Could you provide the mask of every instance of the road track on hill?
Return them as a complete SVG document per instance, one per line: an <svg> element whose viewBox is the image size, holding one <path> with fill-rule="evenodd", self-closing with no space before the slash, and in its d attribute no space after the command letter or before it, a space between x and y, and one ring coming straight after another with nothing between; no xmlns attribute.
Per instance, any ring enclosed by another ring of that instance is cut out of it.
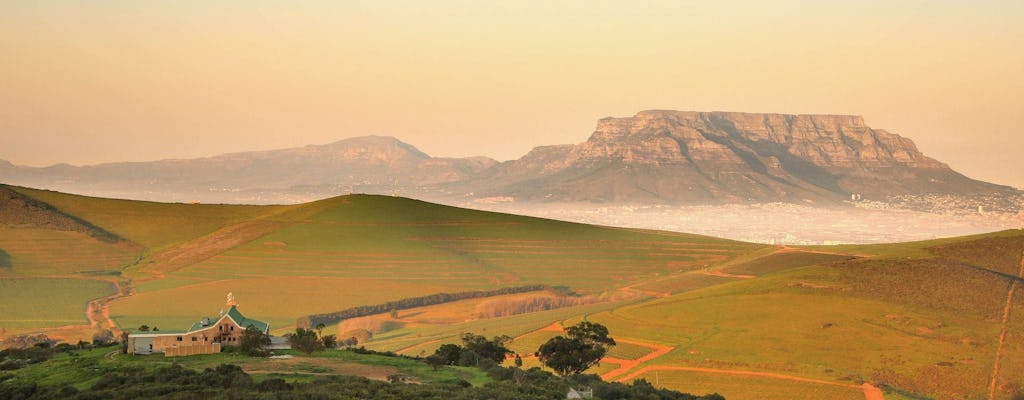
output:
<svg viewBox="0 0 1024 400"><path fill-rule="evenodd" d="M1019 285L1019 280L1013 280L1010 285L1009 289L1007 293L1007 298L1002 317L1000 334L998 340L997 350L994 358L988 396L989 400L995 399L995 393L997 382L999 375L999 365L1001 360L1003 348L1008 329L1009 318L1013 302L1013 297ZM1021 265L1017 275L1019 277L1024 277L1024 252L1022 252Z"/></svg>
<svg viewBox="0 0 1024 400"><path fill-rule="evenodd" d="M880 389L866 382L861 385L847 384L836 382L768 372L733 370L693 367L671 366L647 366L623 377L616 379L617 382L627 382L648 372L653 371L680 371L745 376L768 378L791 381L843 387L862 390L866 400L884 400L884 396Z"/></svg>
<svg viewBox="0 0 1024 400"><path fill-rule="evenodd" d="M635 345L652 349L653 351L641 357L634 360L619 359L611 357L606 357L603 361L620 365L619 367L600 376L603 380L609 381L614 377L626 373L640 364L662 356L674 349L674 347L657 345L649 343L625 339L616 339L617 342Z"/></svg>

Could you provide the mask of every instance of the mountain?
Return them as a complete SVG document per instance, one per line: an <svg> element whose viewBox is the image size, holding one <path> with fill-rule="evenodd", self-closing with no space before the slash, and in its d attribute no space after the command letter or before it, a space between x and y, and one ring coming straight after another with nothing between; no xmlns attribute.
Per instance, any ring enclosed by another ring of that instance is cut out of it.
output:
<svg viewBox="0 0 1024 400"><path fill-rule="evenodd" d="M588 141L575 145L538 147L519 160L502 163L463 185L481 196L509 196L521 201L644 203L794 202L826 203L849 198L854 194L876 199L905 194L937 194L970 195L985 193L1014 193L1015 189L970 179L920 152L911 140L886 131L869 128L860 116L759 114L724 112L693 112L653 110L639 112L634 117L601 119Z"/></svg>
<svg viewBox="0 0 1024 400"><path fill-rule="evenodd" d="M85 194L138 199L181 201L192 200L238 202L260 202L260 192L282 193L311 191L346 192L351 190L382 193L392 191L394 187L426 186L462 180L498 163L486 157L456 158L433 158L410 145L391 137L368 136L347 139L328 144L276 150L225 154L207 158L100 164L80 167L61 164L43 168L28 168L0 162L0 182ZM285 195L279 195L276 201L288 200Z"/></svg>
<svg viewBox="0 0 1024 400"><path fill-rule="evenodd" d="M0 182L99 196L166 201L191 201L239 203L294 203L353 192L401 195L448 203L497 198L521 203L572 202L618 204L699 204L785 202L818 205L834 204L855 195L867 200L889 201L898 196L932 195L986 198L977 204L1002 204L1001 197L1020 195L1016 189L971 179L922 154L910 139L865 125L862 117L837 115L799 115L651 110L639 112L634 117L601 119L588 140L580 144L537 147L518 160L501 163L485 157L434 158L395 138L372 136L347 139L330 144L268 151L237 153L197 159L104 164L79 167L63 164L42 168L27 168L0 161Z"/></svg>

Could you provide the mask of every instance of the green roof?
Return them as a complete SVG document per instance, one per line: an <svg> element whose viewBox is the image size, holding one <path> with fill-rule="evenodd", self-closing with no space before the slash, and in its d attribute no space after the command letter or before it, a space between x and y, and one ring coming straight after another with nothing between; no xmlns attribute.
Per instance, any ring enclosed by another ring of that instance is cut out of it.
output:
<svg viewBox="0 0 1024 400"><path fill-rule="evenodd" d="M194 323L189 330L189 332L206 328L214 324L226 314L232 318L241 328L248 328L250 325L255 327L261 331L268 334L269 326L267 323L253 319L247 318L238 311L236 306L231 306L229 310L224 314L222 314L216 318L208 318L209 324L203 326L202 321Z"/></svg>
<svg viewBox="0 0 1024 400"><path fill-rule="evenodd" d="M264 322L248 318L244 316L238 311L236 306L231 306L227 313L229 316L243 328L248 328L250 325L255 327L262 332L267 333L269 329L269 325Z"/></svg>

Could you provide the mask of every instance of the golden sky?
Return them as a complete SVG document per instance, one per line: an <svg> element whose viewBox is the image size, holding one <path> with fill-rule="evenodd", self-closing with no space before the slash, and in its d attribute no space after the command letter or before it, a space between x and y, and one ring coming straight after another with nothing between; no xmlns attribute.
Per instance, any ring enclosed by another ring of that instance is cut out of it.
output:
<svg viewBox="0 0 1024 400"><path fill-rule="evenodd" d="M0 1L0 159L32 166L207 156L227 152L300 146L371 134L395 136L434 156L486 155L502 160L519 157L536 145L584 142L601 116L628 116L645 109L842 114L862 114L869 125L911 137L924 152L973 177L1024 188L1024 131L1024 2L1020 1L502 1L139 1Z"/></svg>

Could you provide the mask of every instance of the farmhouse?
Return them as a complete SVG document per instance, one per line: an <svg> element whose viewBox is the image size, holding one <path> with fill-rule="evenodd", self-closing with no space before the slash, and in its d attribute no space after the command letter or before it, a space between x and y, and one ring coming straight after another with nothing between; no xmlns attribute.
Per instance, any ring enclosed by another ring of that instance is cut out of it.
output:
<svg viewBox="0 0 1024 400"><path fill-rule="evenodd" d="M239 310L233 294L229 293L227 303L228 309L215 318L204 317L187 330L173 331L140 332L129 334L127 349L130 354L142 354L163 353L167 356L179 356L216 353L220 352L222 346L239 345L241 340L242 334L249 326L253 326L265 334L269 333L269 324L245 317Z"/></svg>

